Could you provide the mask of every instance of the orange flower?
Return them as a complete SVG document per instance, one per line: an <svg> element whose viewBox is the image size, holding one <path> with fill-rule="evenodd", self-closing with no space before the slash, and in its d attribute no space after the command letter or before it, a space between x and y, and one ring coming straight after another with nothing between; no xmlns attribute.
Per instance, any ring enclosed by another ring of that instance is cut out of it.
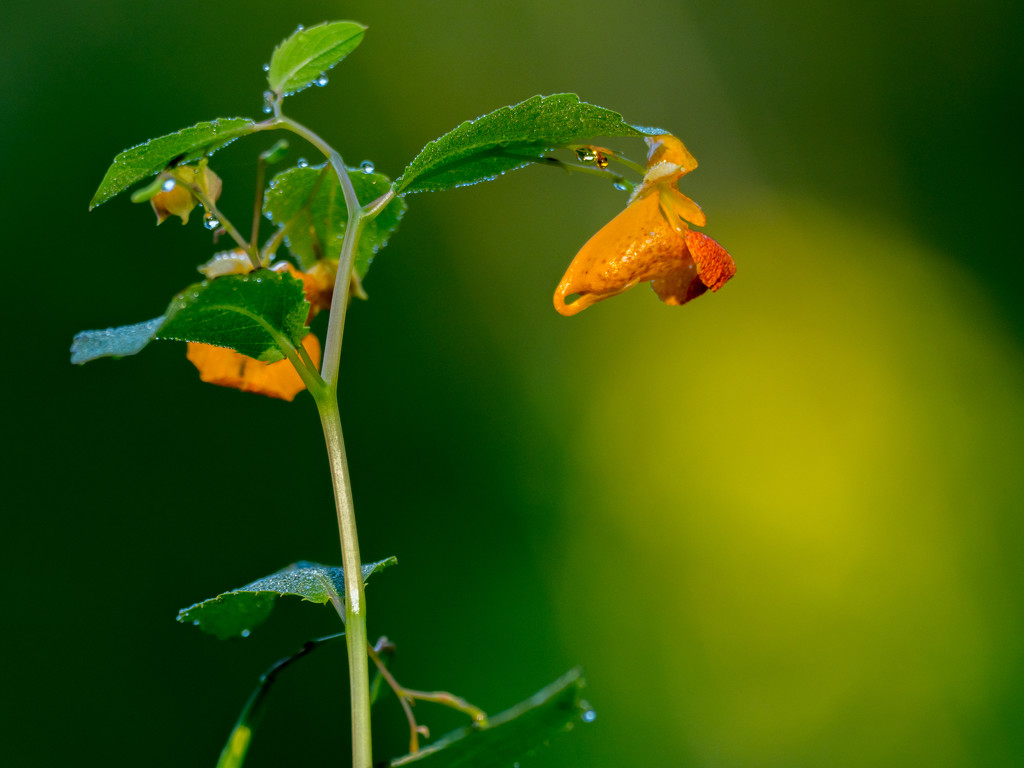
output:
<svg viewBox="0 0 1024 768"><path fill-rule="evenodd" d="M244 355L232 349L193 342L187 344L187 357L198 370L202 381L290 401L306 387L290 360L266 363ZM311 304L307 325L319 311L330 307L336 266L320 260L305 274L287 262L280 262L272 268L276 271L286 271L303 282L306 299ZM199 270L206 274L245 274L253 270L244 251L236 249L217 254ZM301 342L315 366L319 367L321 350L317 337L310 332Z"/></svg>
<svg viewBox="0 0 1024 768"><path fill-rule="evenodd" d="M201 380L205 382L290 401L306 387L304 383L289 360L282 360L271 363L259 361L228 348L190 342L187 351L187 357L199 371ZM314 363L319 366L321 350L317 337L310 332L301 343Z"/></svg>
<svg viewBox="0 0 1024 768"><path fill-rule="evenodd" d="M697 162L678 138L669 134L646 138L649 147L647 169L643 182L635 191L628 206L586 243L571 263L553 295L555 308L562 315L571 316L600 301L623 292L641 282L649 281L661 300L672 305L683 304L709 290L716 291L735 274L735 264L727 252L714 240L691 229L687 222L703 227L707 219L698 205L679 191L676 185L681 177L697 167ZM566 298L578 293L576 301L567 304Z"/></svg>

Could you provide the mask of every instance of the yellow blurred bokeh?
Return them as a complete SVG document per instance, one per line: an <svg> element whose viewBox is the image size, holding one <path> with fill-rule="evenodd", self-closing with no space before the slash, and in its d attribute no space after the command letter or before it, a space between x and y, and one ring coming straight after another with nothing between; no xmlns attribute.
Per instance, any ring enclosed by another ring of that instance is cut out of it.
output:
<svg viewBox="0 0 1024 768"><path fill-rule="evenodd" d="M985 719L1021 640L1018 585L1005 583L998 518L1024 496L1019 466L1024 420L1020 347L993 322L975 285L940 254L926 251L893 223L862 223L806 201L776 198L733 217L745 223L724 241L741 268L727 288L681 309L666 308L644 287L586 312L593 326L568 386L580 396L566 412L573 471L565 490L565 525L554 549L567 551L566 573L577 574L598 599L562 592L564 633L587 646L600 676L612 675L623 700L613 705L624 731L650 728L649 713L627 703L651 698L681 752L706 765L968 765L964 744Z"/></svg>

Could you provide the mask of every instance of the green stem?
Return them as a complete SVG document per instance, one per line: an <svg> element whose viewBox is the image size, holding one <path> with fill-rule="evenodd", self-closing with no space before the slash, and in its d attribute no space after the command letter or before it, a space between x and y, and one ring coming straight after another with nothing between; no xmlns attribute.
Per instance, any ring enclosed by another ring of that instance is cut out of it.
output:
<svg viewBox="0 0 1024 768"><path fill-rule="evenodd" d="M353 749L353 768L372 768L368 658L366 653L367 637L365 596L350 480L336 393L333 387L323 386L311 390L317 405L325 438L333 484L341 541L345 591L345 617L349 667Z"/></svg>
<svg viewBox="0 0 1024 768"><path fill-rule="evenodd" d="M232 238L247 254L254 269L258 269L262 266L259 253L254 244L246 241L241 234L217 207L213 200L207 197L199 186L194 184L188 184L189 188L206 210L209 215L216 219Z"/></svg>
<svg viewBox="0 0 1024 768"><path fill-rule="evenodd" d="M260 222L262 215L266 161L261 155L257 162L257 170L256 191L254 199L254 206L253 219L250 243L254 248L259 241L259 232Z"/></svg>
<svg viewBox="0 0 1024 768"><path fill-rule="evenodd" d="M549 156L540 157L528 156L520 156L513 153L505 153L513 157L521 157L525 161L547 166L560 168L569 173L579 173L601 177L622 185L625 190L632 191L634 184L620 175L604 169L565 162L557 158Z"/></svg>
<svg viewBox="0 0 1024 768"><path fill-rule="evenodd" d="M347 211L347 224L340 254L333 301L325 344L321 376L336 393L342 339L354 258L355 247L365 222L363 213L347 169L339 153L311 130L287 117L281 116L274 121L277 125L302 137L325 155L336 174L343 192Z"/></svg>
<svg viewBox="0 0 1024 768"><path fill-rule="evenodd" d="M381 210L386 201L368 216L361 207L347 169L339 153L311 130L281 114L279 97L274 104L275 117L259 125L261 130L284 128L302 137L325 155L336 174L343 192L347 210L347 223L341 250L320 375L322 383L310 388L319 411L331 470L341 544L345 589L344 615L349 664L353 749L353 768L372 768L370 713L370 685L368 668L365 596L349 472L343 438L337 392L342 337L352 278L355 251L363 226Z"/></svg>

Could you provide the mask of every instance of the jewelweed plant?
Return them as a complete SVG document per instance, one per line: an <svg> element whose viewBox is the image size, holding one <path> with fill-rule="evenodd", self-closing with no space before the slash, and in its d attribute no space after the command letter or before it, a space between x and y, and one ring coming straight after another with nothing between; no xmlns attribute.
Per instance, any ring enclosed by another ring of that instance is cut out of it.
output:
<svg viewBox="0 0 1024 768"><path fill-rule="evenodd" d="M464 123L425 146L394 182L368 164L348 168L336 148L283 112L286 98L311 86L327 84L326 73L360 45L367 29L354 21L339 21L298 29L275 49L266 70L265 119L221 118L197 124L124 151L114 159L92 200L92 208L145 181L130 199L151 204L159 222L176 215L185 223L199 206L204 227L233 241L232 248L215 253L198 268L205 278L177 293L161 316L133 325L78 333L71 348L72 363L136 354L156 338L187 341L189 358L204 381L289 400L307 389L317 407L326 443L341 543L341 568L302 562L182 610L177 618L221 639L247 635L267 619L278 597L289 595L334 607L344 624L344 633L314 639L264 673L231 732L217 765L223 768L242 766L261 708L279 672L318 647L344 636L348 652L354 768L371 768L371 706L386 686L398 697L409 723L409 753L389 760L388 765L473 766L508 765L575 719L592 720L592 712L581 698L582 676L576 669L522 703L493 718L451 692L411 690L397 681L387 665L393 647L384 639L371 645L366 630L365 580L394 563L394 558L367 564L361 558L338 401L339 364L346 313L352 297L365 297L361 285L375 256L397 228L413 193L442 191L487 180L534 164L603 177L631 194L629 206L582 248L555 292L555 309L568 316L644 281L668 304L680 304L723 285L736 271L731 258L716 242L689 227L705 225L704 212L675 186L697 163L680 141L662 130L631 125L615 112L580 101L573 93L537 96ZM279 138L257 156L252 224L244 230L217 207L223 187L209 160L215 151L236 140L273 131ZM422 746L427 730L416 721L411 704L428 700L466 713L468 726ZM649 145L646 165L590 142L599 137L641 138ZM297 163L266 177L287 159L289 134L316 149L325 158L322 164ZM320 311L330 312L323 350L307 324ZM642 175L639 184L628 180L624 172Z"/></svg>

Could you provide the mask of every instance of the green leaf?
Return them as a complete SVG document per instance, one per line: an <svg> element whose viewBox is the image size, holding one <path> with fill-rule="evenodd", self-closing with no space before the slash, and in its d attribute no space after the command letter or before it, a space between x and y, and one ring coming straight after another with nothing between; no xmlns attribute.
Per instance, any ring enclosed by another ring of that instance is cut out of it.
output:
<svg viewBox="0 0 1024 768"><path fill-rule="evenodd" d="M271 90L279 94L290 95L313 84L327 71L341 61L361 43L366 29L365 25L350 21L324 22L307 29L299 29L276 47L272 56L268 73L268 80Z"/></svg>
<svg viewBox="0 0 1024 768"><path fill-rule="evenodd" d="M202 281L187 288L173 299L168 309L166 321L157 334L158 338L197 342L232 348L240 353L265 362L273 362L285 358L280 348L286 341L296 348L308 332L306 324L309 308L301 281L284 272L275 272L263 269L244 275L233 275Z"/></svg>
<svg viewBox="0 0 1024 768"><path fill-rule="evenodd" d="M182 623L191 623L208 633L223 639L247 635L249 630L262 623L269 615L278 596L287 595L300 597L307 601L324 604L331 600L345 597L343 569L307 562L298 562L268 576L241 587L196 604L180 611L177 620ZM362 566L364 583L375 573L397 562L396 558L391 558Z"/></svg>
<svg viewBox="0 0 1024 768"><path fill-rule="evenodd" d="M199 342L227 347L259 360L272 362L285 358L280 346L298 346L308 331L305 324L309 309L302 282L287 273L262 269L246 275L230 275L194 284L183 291L172 300L165 315L146 322L112 329L83 331L75 336L71 350L72 363L81 364L100 357L111 356L118 357L137 353L154 338Z"/></svg>
<svg viewBox="0 0 1024 768"><path fill-rule="evenodd" d="M161 171L174 161L178 164L189 162L210 154L239 137L255 132L255 124L247 118L221 118L207 122L202 122L174 133L151 140L122 152L114 158L90 204L90 210L100 205L137 182Z"/></svg>
<svg viewBox="0 0 1024 768"><path fill-rule="evenodd" d="M389 764L392 768L414 764L418 768L506 768L535 751L554 735L572 728L576 722L592 719L592 710L581 698L581 692L585 684L581 670L576 668L530 698L488 720L488 725L464 727L448 734L418 752L392 760Z"/></svg>
<svg viewBox="0 0 1024 768"><path fill-rule="evenodd" d="M517 105L504 107L461 125L425 146L397 181L398 194L426 191L439 191L492 179L505 172L524 167L553 149L601 136L616 137L638 137L665 133L660 129L639 127L625 123L619 113L583 102L574 94L556 94L545 97L535 96Z"/></svg>
<svg viewBox="0 0 1024 768"><path fill-rule="evenodd" d="M217 762L216 768L240 768L243 764L255 730L263 716L269 692L278 675L291 664L325 644L344 637L344 632L332 635L313 639L304 644L298 651L276 662L261 675L257 686L243 708Z"/></svg>
<svg viewBox="0 0 1024 768"><path fill-rule="evenodd" d="M338 259L347 222L347 209L339 180L331 167L325 164L313 167L293 168L278 174L271 182L264 198L264 214L280 228L287 228L285 243L303 270L309 269L318 257ZM362 231L355 257L355 271L359 278L364 277L374 256L388 241L407 209L405 201L395 197ZM391 188L391 181L384 175L352 168L350 174L359 202L364 205L378 198Z"/></svg>
<svg viewBox="0 0 1024 768"><path fill-rule="evenodd" d="M82 331L75 335L71 349L71 364L81 364L104 356L119 357L133 355L142 350L154 337L166 319L163 315L151 320L136 324L104 329Z"/></svg>

